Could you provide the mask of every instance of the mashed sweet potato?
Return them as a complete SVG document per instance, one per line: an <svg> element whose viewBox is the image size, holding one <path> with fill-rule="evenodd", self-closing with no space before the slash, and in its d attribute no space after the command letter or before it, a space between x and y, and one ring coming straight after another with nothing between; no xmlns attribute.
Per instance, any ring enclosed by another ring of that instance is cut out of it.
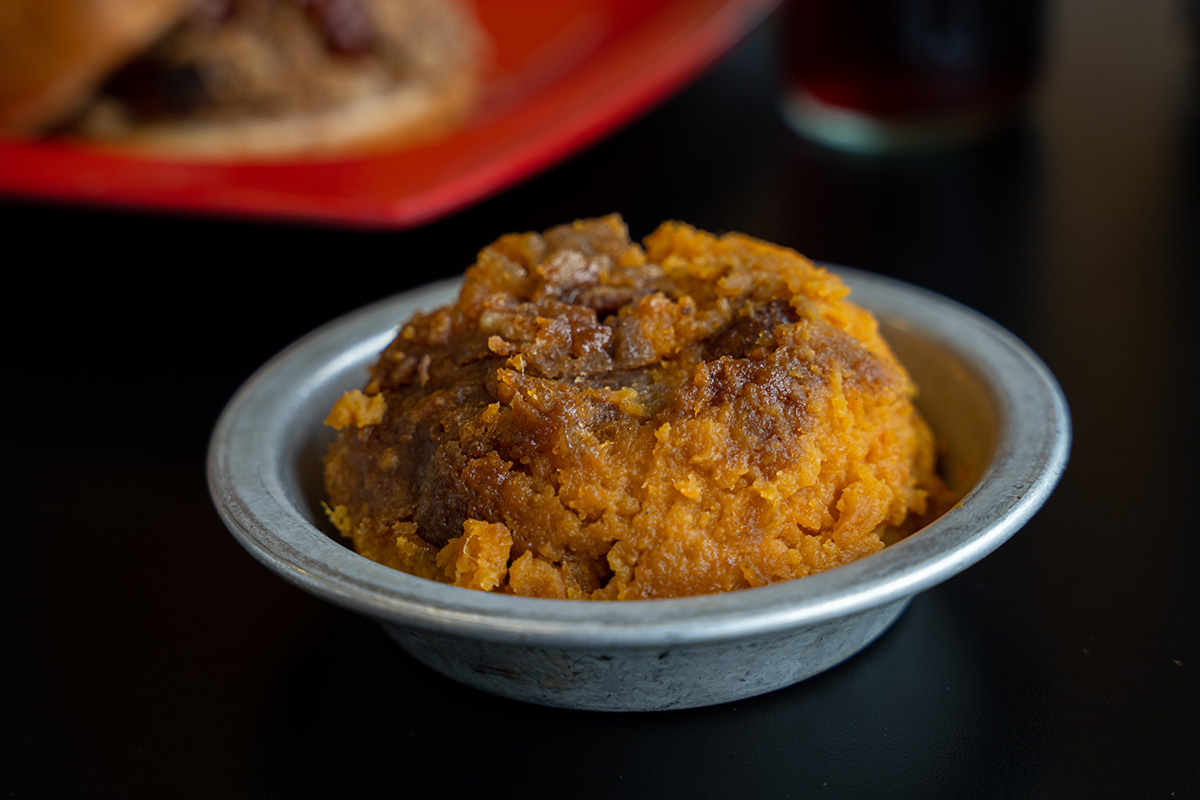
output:
<svg viewBox="0 0 1200 800"><path fill-rule="evenodd" d="M327 422L341 432L325 458L330 517L362 555L405 572L459 586L535 597L608 600L686 596L742 589L810 575L880 550L883 530L913 523L939 491L931 434L912 404L914 386L881 337L871 314L847 301L848 287L793 251L737 234L716 236L679 223L665 223L638 247L618 216L609 216L534 233L505 235L479 254L454 305L412 318L383 352L364 391L349 391L334 407Z"/></svg>

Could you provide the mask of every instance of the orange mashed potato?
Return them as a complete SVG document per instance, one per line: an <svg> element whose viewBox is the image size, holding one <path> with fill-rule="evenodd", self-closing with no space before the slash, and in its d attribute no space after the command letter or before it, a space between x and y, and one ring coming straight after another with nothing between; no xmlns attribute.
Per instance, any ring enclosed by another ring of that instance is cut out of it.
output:
<svg viewBox="0 0 1200 800"><path fill-rule="evenodd" d="M737 234L716 236L679 223L665 223L639 246L616 215L533 233L505 235L479 254L454 305L415 316L383 352L365 389L350 391L335 404L326 423L341 431L325 460L330 519L362 555L410 574L463 587L534 597L609 600L676 597L729 591L798 578L847 563L883 548L885 532L914 526L940 493L931 434L912 404L915 387L878 332L873 316L848 301L843 281L790 250Z"/></svg>

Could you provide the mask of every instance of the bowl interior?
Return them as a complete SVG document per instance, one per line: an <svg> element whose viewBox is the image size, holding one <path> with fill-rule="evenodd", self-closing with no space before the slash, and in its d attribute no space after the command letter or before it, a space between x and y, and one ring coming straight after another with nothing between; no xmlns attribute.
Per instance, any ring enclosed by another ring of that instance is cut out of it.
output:
<svg viewBox="0 0 1200 800"><path fill-rule="evenodd" d="M918 387L917 406L932 429L937 443L939 458L939 472L957 497L962 498L977 484L995 454L1001 419L993 389L963 355L944 342L901 324L890 324L886 317L881 322L882 333Z"/></svg>

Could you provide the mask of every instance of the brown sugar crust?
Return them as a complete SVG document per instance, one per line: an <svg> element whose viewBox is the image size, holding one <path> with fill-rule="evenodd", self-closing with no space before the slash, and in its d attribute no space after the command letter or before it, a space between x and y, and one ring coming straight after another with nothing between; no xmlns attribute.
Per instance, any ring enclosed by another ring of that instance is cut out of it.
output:
<svg viewBox="0 0 1200 800"><path fill-rule="evenodd" d="M738 234L717 237L680 223L665 223L638 247L619 218L611 215L535 233L505 235L479 254L454 305L414 317L383 353L364 392L347 393L330 415L342 429L325 462L332 520L364 556L417 576L474 588L538 597L585 599L662 598L722 592L807 576L880 550L885 528L913 523L939 489L931 434L911 403L915 388L879 334L872 315L847 301L848 287L795 252Z"/></svg>

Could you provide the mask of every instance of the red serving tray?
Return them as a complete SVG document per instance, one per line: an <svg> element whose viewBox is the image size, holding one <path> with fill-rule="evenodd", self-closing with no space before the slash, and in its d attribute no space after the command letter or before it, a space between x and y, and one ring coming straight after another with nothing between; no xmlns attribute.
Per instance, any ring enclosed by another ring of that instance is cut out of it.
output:
<svg viewBox="0 0 1200 800"><path fill-rule="evenodd" d="M453 135L423 146L352 158L265 163L185 162L119 155L77 144L0 140L0 193L53 200L378 228L402 228L422 224L466 206L539 171L592 142L670 93L733 45L775 6L778 0L474 0L480 17L492 39L492 62L479 111Z"/></svg>

